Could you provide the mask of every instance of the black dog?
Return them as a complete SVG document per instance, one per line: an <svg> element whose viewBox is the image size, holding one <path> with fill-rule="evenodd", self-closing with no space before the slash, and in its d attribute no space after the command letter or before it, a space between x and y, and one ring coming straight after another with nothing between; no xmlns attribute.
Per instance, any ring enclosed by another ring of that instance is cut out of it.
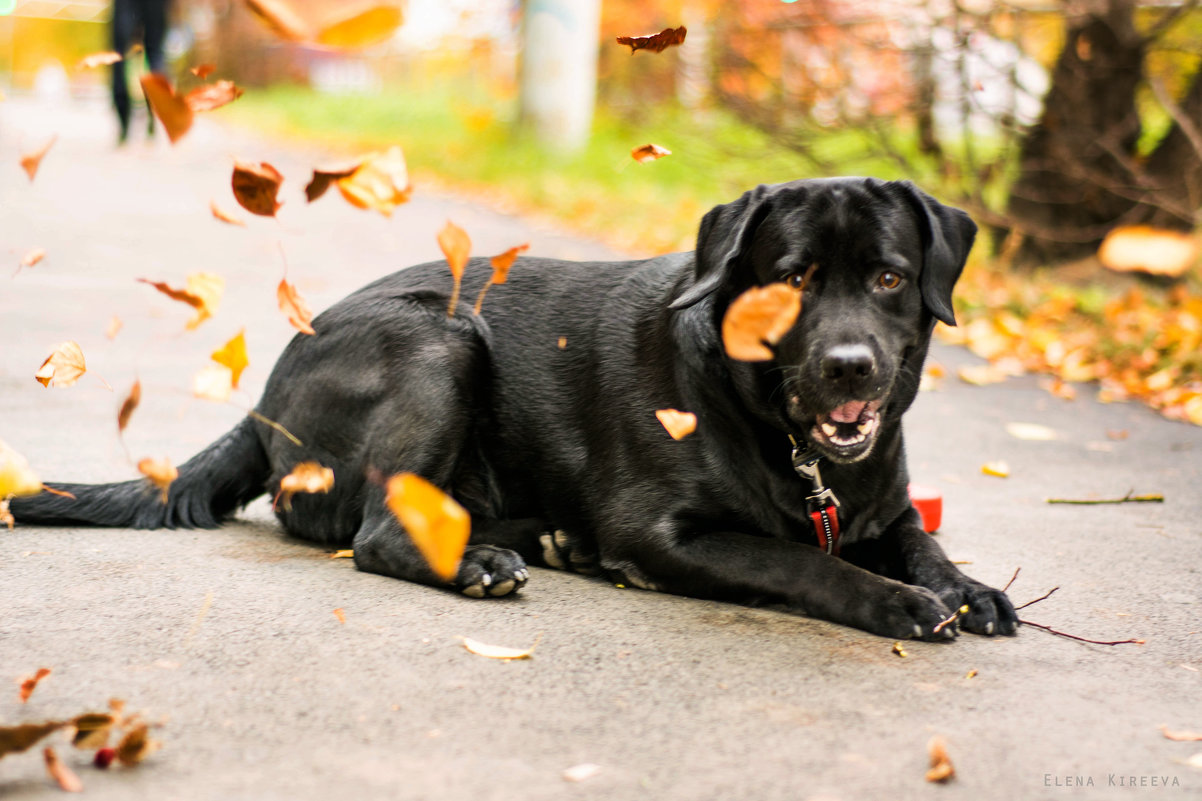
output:
<svg viewBox="0 0 1202 801"><path fill-rule="evenodd" d="M1014 634L1018 618L1005 595L963 575L925 532L909 500L900 417L914 400L935 319L953 323L951 294L977 230L964 212L941 205L908 183L851 178L764 185L705 215L695 251L627 263L575 263L527 257L514 266L507 283L492 288L482 314L447 315L451 278L443 261L414 267L379 280L330 308L313 322L317 336L297 335L277 362L258 410L302 439L303 448L250 417L182 467L166 504L142 482L66 487L76 500L43 494L14 501L12 512L22 522L137 527L212 527L257 496L272 492L299 461L316 461L335 470L336 482L329 495L299 495L277 515L291 535L332 545L352 545L359 569L428 584L439 583L386 505L379 476L415 472L451 493L472 515L473 531L453 586L471 596L507 595L527 582L526 561L603 573L613 580L666 592L746 603L771 603L894 638L955 636L956 624L938 625L966 603L959 625L972 632ZM804 286L804 310L765 363L740 362L726 356L719 331L726 308L745 289L774 282ZM696 413L698 430L679 442L671 439L654 415L666 407ZM470 298L490 273L486 260L469 265L464 290Z"/></svg>

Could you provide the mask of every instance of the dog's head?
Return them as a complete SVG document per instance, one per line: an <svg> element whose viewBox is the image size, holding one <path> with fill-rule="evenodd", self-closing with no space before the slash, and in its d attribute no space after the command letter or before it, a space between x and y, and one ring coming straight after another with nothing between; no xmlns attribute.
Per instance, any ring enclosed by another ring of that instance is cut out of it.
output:
<svg viewBox="0 0 1202 801"><path fill-rule="evenodd" d="M694 277L673 302L672 309L684 309L705 301L716 324L730 301L752 286L782 281L799 287L809 267L817 266L803 294L803 309L792 329L777 343L773 362L737 368L755 373L757 411L806 439L831 460L848 463L864 458L872 450L884 420L895 419L912 403L935 319L954 326L951 295L974 240L977 226L960 210L944 206L908 182L885 182L867 177L799 181L756 188L734 202L712 209L700 223Z"/></svg>

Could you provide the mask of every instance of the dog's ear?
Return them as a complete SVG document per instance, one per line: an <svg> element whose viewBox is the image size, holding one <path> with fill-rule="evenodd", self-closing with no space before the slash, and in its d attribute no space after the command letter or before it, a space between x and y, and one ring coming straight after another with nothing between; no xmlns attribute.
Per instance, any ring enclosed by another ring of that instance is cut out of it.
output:
<svg viewBox="0 0 1202 801"><path fill-rule="evenodd" d="M920 287L925 305L937 319L951 326L956 325L952 303L952 290L962 272L976 235L977 226L966 213L959 209L943 205L907 181L896 182L924 224L924 262L920 279Z"/></svg>
<svg viewBox="0 0 1202 801"><path fill-rule="evenodd" d="M712 294L729 278L755 232L772 207L770 186L760 185L733 202L715 207L704 216L700 224L695 255L695 271L693 284L671 303L669 308L676 310L690 307Z"/></svg>

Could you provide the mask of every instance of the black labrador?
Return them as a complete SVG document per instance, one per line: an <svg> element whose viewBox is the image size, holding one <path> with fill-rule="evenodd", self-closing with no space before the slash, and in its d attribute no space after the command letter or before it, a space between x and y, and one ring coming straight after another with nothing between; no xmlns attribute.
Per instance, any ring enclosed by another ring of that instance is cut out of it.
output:
<svg viewBox="0 0 1202 801"><path fill-rule="evenodd" d="M901 416L914 400L935 320L954 324L951 295L977 231L969 217L905 183L843 177L760 186L703 217L695 251L623 263L580 263L524 257L488 296L483 314L446 314L452 281L444 261L413 267L371 283L315 318L316 336L295 336L272 372L257 411L300 437L303 447L251 417L182 466L165 504L144 482L65 486L75 500L45 493L13 501L12 512L21 522L153 528L215 527L248 501L278 489L279 481L303 460L333 467L336 479L329 495L299 495L276 513L290 535L335 546L352 546L359 569L428 584L441 584L388 508L379 477L406 471L420 474L453 495L472 515L472 534L452 586L474 597L509 595L528 581L527 562L590 572L645 589L745 603L770 603L893 638L950 639L959 627L981 634L1015 634L1018 618L1005 594L961 574L922 527L908 496ZM803 288L804 309L765 362L740 362L726 356L720 331L725 309L746 289L776 281ZM676 442L654 414L665 407L695 413L696 432ZM492 272L486 259L468 266L463 292L471 298ZM956 623L940 626L963 604L970 608Z"/></svg>

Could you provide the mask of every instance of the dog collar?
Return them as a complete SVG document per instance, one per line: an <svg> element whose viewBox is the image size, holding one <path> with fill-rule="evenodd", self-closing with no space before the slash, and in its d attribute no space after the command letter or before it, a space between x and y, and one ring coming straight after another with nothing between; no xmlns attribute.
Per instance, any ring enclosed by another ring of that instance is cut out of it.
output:
<svg viewBox="0 0 1202 801"><path fill-rule="evenodd" d="M811 482L812 493L806 497L807 508L820 547L829 554L837 555L840 530L838 515L839 501L831 489L823 484L818 464L822 457L816 450L802 445L790 433L789 438L793 445L792 458L793 467L797 474Z"/></svg>

